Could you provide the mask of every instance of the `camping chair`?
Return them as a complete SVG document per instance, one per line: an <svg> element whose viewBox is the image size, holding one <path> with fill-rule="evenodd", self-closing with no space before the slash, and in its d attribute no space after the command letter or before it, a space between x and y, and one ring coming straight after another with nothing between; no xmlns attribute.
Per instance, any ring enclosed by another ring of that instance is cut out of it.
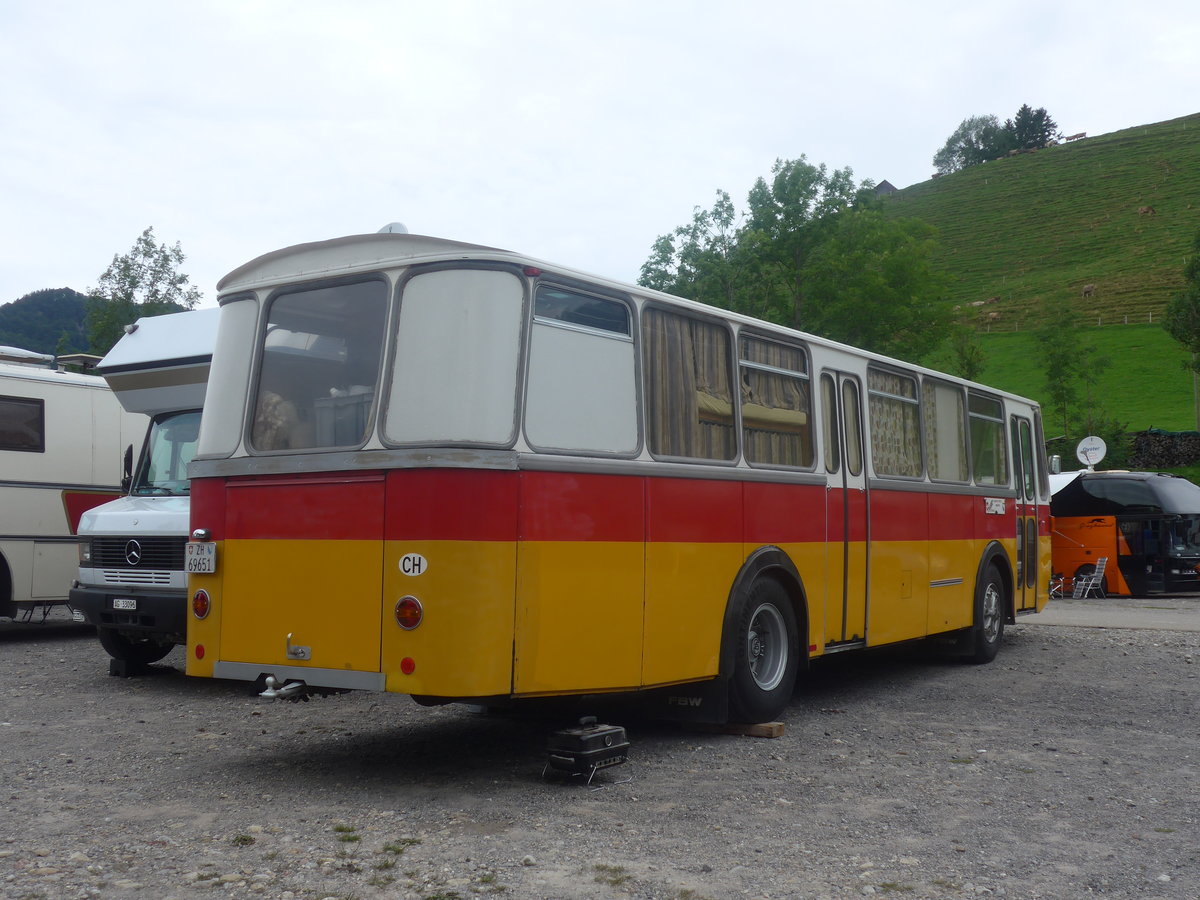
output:
<svg viewBox="0 0 1200 900"><path fill-rule="evenodd" d="M1078 575L1074 580L1072 598L1085 598L1091 596L1094 590L1102 598L1106 598L1103 579L1107 561L1107 557L1101 557L1096 562L1094 571L1088 574Z"/></svg>
<svg viewBox="0 0 1200 900"><path fill-rule="evenodd" d="M1063 599L1064 593L1065 577L1060 573L1053 573L1049 582L1048 589L1049 599Z"/></svg>

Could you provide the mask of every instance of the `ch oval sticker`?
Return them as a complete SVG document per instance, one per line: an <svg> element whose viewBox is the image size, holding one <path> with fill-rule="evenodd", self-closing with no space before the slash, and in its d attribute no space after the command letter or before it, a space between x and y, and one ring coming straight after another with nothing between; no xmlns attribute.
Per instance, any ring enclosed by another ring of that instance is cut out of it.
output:
<svg viewBox="0 0 1200 900"><path fill-rule="evenodd" d="M409 576L418 576L424 573L428 567L428 563L425 557L417 553L409 553L402 556L399 561L399 568L402 574Z"/></svg>

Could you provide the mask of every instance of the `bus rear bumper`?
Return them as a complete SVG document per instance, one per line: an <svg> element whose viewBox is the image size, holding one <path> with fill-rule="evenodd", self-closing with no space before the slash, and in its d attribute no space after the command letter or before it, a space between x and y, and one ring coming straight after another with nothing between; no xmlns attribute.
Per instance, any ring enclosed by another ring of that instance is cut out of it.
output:
<svg viewBox="0 0 1200 900"><path fill-rule="evenodd" d="M225 679L253 682L272 676L280 686L294 681L315 687L343 690L361 690L384 691L386 679L384 673L350 671L309 667L236 662L217 660L213 667L213 677Z"/></svg>

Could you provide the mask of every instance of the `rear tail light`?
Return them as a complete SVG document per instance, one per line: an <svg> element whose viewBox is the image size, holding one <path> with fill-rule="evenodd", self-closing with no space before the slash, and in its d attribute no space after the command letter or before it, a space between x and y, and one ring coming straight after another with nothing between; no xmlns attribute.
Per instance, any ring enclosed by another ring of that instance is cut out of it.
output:
<svg viewBox="0 0 1200 900"><path fill-rule="evenodd" d="M198 619L205 619L211 610L211 602L209 596L205 590L201 589L196 591L192 599L192 609L194 616Z"/></svg>
<svg viewBox="0 0 1200 900"><path fill-rule="evenodd" d="M402 598L396 603L394 614L398 625L405 630L413 630L421 624L423 617L423 607L418 599L410 595Z"/></svg>

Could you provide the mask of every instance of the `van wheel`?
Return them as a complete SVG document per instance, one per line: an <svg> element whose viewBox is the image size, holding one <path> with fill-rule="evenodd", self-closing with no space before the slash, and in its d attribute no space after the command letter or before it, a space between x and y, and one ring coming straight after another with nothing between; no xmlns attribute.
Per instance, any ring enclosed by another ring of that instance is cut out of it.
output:
<svg viewBox="0 0 1200 900"><path fill-rule="evenodd" d="M730 635L725 638L733 641L729 658L733 660L729 683L729 708L731 722L756 723L775 719L785 709L793 691L798 665L798 636L795 614L786 591L777 581L762 577L738 597Z"/></svg>
<svg viewBox="0 0 1200 900"><path fill-rule="evenodd" d="M174 647L172 643L164 644L149 638L139 639L131 639L111 629L98 629L98 638L103 648L115 659L134 665L148 665L159 661L169 654Z"/></svg>
<svg viewBox="0 0 1200 900"><path fill-rule="evenodd" d="M987 663L994 659L999 650L1003 635L1007 602L1003 581L995 565L988 565L982 580L977 584L974 608L974 623L970 631L970 642L967 658L974 663Z"/></svg>

